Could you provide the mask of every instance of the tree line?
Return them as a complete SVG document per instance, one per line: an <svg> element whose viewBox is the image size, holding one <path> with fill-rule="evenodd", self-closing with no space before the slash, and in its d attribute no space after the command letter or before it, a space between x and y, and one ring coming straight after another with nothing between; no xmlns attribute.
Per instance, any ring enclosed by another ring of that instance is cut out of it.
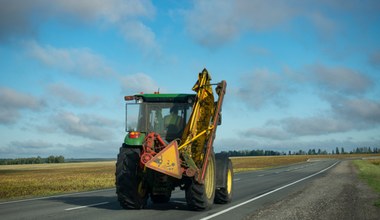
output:
<svg viewBox="0 0 380 220"><path fill-rule="evenodd" d="M370 148L372 147L357 147L350 151L346 151L343 146L340 148L336 147L335 149L330 152L326 151L327 150L315 149L310 149L306 151L304 150L294 151L282 152L270 150L242 150L224 151L220 152L229 156L268 156L289 155L312 155L345 154L363 154L380 153L380 149L376 147Z"/></svg>
<svg viewBox="0 0 380 220"><path fill-rule="evenodd" d="M0 159L0 165L5 165L24 164L34 164L53 163L63 163L65 162L65 158L62 156L53 156L53 155L46 158L43 158L39 156L37 157L22 158L10 159Z"/></svg>

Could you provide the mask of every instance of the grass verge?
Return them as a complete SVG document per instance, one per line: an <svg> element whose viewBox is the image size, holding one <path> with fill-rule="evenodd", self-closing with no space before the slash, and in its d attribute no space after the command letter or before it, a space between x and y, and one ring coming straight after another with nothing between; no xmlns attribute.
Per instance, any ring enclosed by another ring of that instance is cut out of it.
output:
<svg viewBox="0 0 380 220"><path fill-rule="evenodd" d="M354 163L357 168L358 168L359 172L359 177L368 183L368 185L372 188L378 193L380 193L380 159L369 159L367 160L355 160ZM375 202L374 206L380 207L380 198L378 198Z"/></svg>

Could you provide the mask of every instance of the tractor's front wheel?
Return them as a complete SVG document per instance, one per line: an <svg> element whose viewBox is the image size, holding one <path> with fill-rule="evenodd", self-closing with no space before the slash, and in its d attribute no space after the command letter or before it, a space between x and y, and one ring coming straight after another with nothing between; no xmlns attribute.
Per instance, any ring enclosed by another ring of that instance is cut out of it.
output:
<svg viewBox="0 0 380 220"><path fill-rule="evenodd" d="M118 200L123 208L140 209L145 207L147 203L148 193L144 182L142 176L143 172L139 166L140 156L140 149L130 148L121 147L118 157L116 165L116 171L115 175L116 179L116 193L118 197Z"/></svg>
<svg viewBox="0 0 380 220"><path fill-rule="evenodd" d="M215 158L214 153L211 153L208 159L208 164L207 166L204 180L204 184L198 183L193 177L190 183L186 190L186 200L189 207L194 210L207 210L211 208L213 204L215 195L216 181L216 177L215 172L216 174Z"/></svg>

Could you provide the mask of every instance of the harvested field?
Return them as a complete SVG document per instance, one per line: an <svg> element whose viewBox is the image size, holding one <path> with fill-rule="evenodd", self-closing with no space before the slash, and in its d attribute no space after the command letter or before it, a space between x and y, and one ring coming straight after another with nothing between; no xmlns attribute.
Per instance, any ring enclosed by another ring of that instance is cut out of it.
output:
<svg viewBox="0 0 380 220"><path fill-rule="evenodd" d="M87 191L114 187L114 183L115 161L108 162L89 162L75 163L53 164L17 165L6 165L0 166L0 200L27 198L38 196L47 196L71 192ZM339 158L352 157L361 158L365 156L378 156L376 155L316 155L312 156L308 155L292 155L290 156L271 156L249 157L233 157L232 160L235 172L262 169L296 163L303 162L313 158Z"/></svg>
<svg viewBox="0 0 380 220"><path fill-rule="evenodd" d="M273 156L261 156L239 157L231 157L235 173L236 172L252 170L255 170L280 166L297 163L306 161L310 159L348 159L346 158L354 159L377 156L375 154L342 154L338 155L295 155Z"/></svg>
<svg viewBox="0 0 380 220"><path fill-rule="evenodd" d="M46 196L69 192L75 192L114 187L114 174L115 162L92 162L90 163L76 163L54 164L19 165L8 165L0 166L0 199L26 198L36 196Z"/></svg>

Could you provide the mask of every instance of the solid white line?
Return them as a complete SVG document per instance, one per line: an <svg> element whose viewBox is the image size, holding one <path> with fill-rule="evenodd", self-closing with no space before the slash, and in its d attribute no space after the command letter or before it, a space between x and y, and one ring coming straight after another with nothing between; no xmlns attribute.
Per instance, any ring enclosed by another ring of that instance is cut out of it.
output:
<svg viewBox="0 0 380 220"><path fill-rule="evenodd" d="M68 196L78 195L85 194L93 193L107 191L116 190L113 188L110 189L96 190L91 191L81 192L65 194L58 195L45 197L32 198L30 199L18 200L5 202L1 202L0 205L7 204L17 203L24 202L40 200L55 198L63 197Z"/></svg>
<svg viewBox="0 0 380 220"><path fill-rule="evenodd" d="M178 204L188 204L186 202L182 201L173 200L172 202Z"/></svg>
<svg viewBox="0 0 380 220"><path fill-rule="evenodd" d="M90 207L97 206L110 203L111 202L101 202L103 203L89 204L91 205L81 206L70 208L65 209L65 211L69 211L79 209Z"/></svg>
<svg viewBox="0 0 380 220"><path fill-rule="evenodd" d="M236 205L214 214L201 219L202 220L207 220L215 217L225 213L241 206L264 197L280 190L288 187L305 180L324 172L336 165L339 161L337 161L337 162L330 166L318 172L303 178L298 180L291 183L278 188L266 193L251 199Z"/></svg>
<svg viewBox="0 0 380 220"><path fill-rule="evenodd" d="M240 181L242 179L239 178L237 178L232 181L236 182L234 181Z"/></svg>

